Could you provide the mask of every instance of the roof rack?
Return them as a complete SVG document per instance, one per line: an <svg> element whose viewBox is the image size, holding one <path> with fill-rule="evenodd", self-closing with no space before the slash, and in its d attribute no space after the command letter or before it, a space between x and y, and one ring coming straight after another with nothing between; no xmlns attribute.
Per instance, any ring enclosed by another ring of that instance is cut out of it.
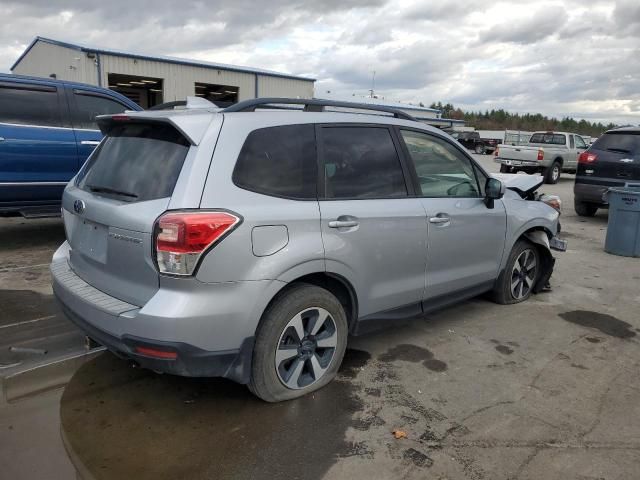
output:
<svg viewBox="0 0 640 480"><path fill-rule="evenodd" d="M242 101L224 109L221 111L225 113L232 112L252 112L261 107L266 109L270 105L304 105L303 111L316 112L321 112L325 111L325 107L334 107L376 111L392 114L395 118L413 121L417 121L414 117L398 109L381 105L377 105L340 101L335 101L319 99L302 99L280 98L259 98Z"/></svg>

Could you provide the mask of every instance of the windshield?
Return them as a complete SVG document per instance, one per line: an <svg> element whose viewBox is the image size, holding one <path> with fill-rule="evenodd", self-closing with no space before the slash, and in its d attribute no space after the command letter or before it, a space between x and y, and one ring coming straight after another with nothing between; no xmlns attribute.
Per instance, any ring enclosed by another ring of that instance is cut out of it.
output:
<svg viewBox="0 0 640 480"><path fill-rule="evenodd" d="M541 144L564 145L566 144L566 137L564 134L548 133L536 133L532 135L529 143Z"/></svg>
<svg viewBox="0 0 640 480"><path fill-rule="evenodd" d="M78 177L77 184L79 188L91 192L124 200L129 202L151 200L171 196L190 145L185 138L171 126L167 125L133 123L114 127L100 145Z"/></svg>

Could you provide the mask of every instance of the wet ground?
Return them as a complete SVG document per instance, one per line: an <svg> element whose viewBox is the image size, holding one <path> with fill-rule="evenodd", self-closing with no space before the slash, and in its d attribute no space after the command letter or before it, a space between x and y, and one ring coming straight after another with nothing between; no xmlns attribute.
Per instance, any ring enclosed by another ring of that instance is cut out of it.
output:
<svg viewBox="0 0 640 480"><path fill-rule="evenodd" d="M233 478L376 479L380 478L439 479L633 479L640 473L640 260L607 255L603 250L607 216L602 212L592 219L578 218L572 210L571 178L564 177L558 185L543 188L549 193L559 193L565 201L562 236L569 240L569 250L558 256L552 291L515 306L499 306L479 298L404 326L352 340L338 380L319 392L299 400L273 405L256 400L245 388L223 380L181 379L132 368L107 353L81 366L65 389L0 409L0 465L8 465L9 478L73 478L56 429L57 421L72 461L82 478L113 479ZM30 284L20 269L0 278L7 309L23 319L50 313L46 285ZM11 249L31 261L40 261L41 255L13 240ZM5 262L12 261L12 252L0 251ZM407 438L395 439L392 431L402 431ZM495 170L487 156L481 162Z"/></svg>

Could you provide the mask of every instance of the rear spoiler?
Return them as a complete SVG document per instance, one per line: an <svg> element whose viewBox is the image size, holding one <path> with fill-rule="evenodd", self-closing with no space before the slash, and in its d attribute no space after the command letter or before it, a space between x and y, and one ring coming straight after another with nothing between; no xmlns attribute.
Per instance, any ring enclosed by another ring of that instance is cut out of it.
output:
<svg viewBox="0 0 640 480"><path fill-rule="evenodd" d="M116 126L123 125L129 122L134 123L156 123L169 124L181 133L192 145L197 146L201 141L211 122L209 121L203 121L202 115L174 115L168 116L164 115L152 116L147 113L131 112L126 112L121 114L107 115L101 115L95 118L102 134L107 136L111 130Z"/></svg>

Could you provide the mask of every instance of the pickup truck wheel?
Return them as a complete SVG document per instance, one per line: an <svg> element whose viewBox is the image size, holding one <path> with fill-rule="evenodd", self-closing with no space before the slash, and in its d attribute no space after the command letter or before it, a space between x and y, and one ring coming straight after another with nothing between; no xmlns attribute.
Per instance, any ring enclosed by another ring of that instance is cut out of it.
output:
<svg viewBox="0 0 640 480"><path fill-rule="evenodd" d="M544 182L548 184L555 184L560 180L561 172L562 168L560 162L554 161L551 166L544 170Z"/></svg>
<svg viewBox="0 0 640 480"><path fill-rule="evenodd" d="M574 208L578 216L592 217L595 215L598 209L597 205L585 202L582 202L574 199Z"/></svg>
<svg viewBox="0 0 640 480"><path fill-rule="evenodd" d="M263 314L257 334L252 363L252 372L249 388L256 396L268 402L278 402L299 397L325 386L335 377L343 359L347 344L348 328L345 311L337 298L327 290L313 285L301 283L293 286L275 299Z"/></svg>
<svg viewBox="0 0 640 480"><path fill-rule="evenodd" d="M513 172L512 167L510 167L506 165L501 164L500 169L500 173L511 173Z"/></svg>
<svg viewBox="0 0 640 480"><path fill-rule="evenodd" d="M539 275L541 262L539 253L535 245L528 241L524 240L518 240L514 246L510 254L506 265L499 277L492 293L493 300L497 303L502 304L513 304L522 302L528 299L532 292Z"/></svg>
<svg viewBox="0 0 640 480"><path fill-rule="evenodd" d="M485 152L485 146L482 144L476 144L474 148L474 152L477 154L484 154Z"/></svg>

